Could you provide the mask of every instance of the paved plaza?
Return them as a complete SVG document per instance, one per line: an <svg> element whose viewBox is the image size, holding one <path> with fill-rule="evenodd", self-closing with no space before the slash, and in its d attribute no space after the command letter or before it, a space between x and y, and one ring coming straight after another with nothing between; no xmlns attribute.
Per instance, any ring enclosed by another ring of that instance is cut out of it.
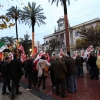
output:
<svg viewBox="0 0 100 100"><path fill-rule="evenodd" d="M64 98L62 99L60 96L56 96L55 93L55 89L52 87L50 87L51 83L50 77L48 77L46 82L47 82L46 86L47 90L46 92L42 92L41 88L39 91L37 88L33 88L31 92L30 90L30 92L25 90L27 87L27 79L22 78L20 84L20 91L24 92L21 94L23 95L17 95L15 99L14 100L100 100L100 76L98 80L95 79L91 80L88 72L87 72L85 64L84 65L84 78L81 77L77 78L77 85L78 87L77 92L73 93L68 93L68 91L66 91L66 98ZM0 84L0 100L10 100L9 96L8 95L4 95L3 97L2 92L2 81Z"/></svg>

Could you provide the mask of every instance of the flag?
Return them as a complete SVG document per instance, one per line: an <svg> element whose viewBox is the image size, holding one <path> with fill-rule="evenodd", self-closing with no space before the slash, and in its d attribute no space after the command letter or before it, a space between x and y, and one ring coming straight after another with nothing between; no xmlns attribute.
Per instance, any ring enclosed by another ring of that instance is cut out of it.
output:
<svg viewBox="0 0 100 100"><path fill-rule="evenodd" d="M22 51L21 52L21 58L22 64L26 59L26 55L24 49L25 48L21 45L19 45L18 50Z"/></svg>
<svg viewBox="0 0 100 100"><path fill-rule="evenodd" d="M21 58L22 64L26 59L26 54L24 53L21 54Z"/></svg>
<svg viewBox="0 0 100 100"><path fill-rule="evenodd" d="M2 52L0 52L0 60L2 57Z"/></svg>
<svg viewBox="0 0 100 100"><path fill-rule="evenodd" d="M75 53L73 54L72 58L76 59L77 54L77 50L73 52Z"/></svg>
<svg viewBox="0 0 100 100"><path fill-rule="evenodd" d="M44 55L46 54L44 50L42 50L37 56L35 60L34 61L34 62L39 59Z"/></svg>
<svg viewBox="0 0 100 100"><path fill-rule="evenodd" d="M10 61L14 59L13 54L10 52L8 55Z"/></svg>
<svg viewBox="0 0 100 100"><path fill-rule="evenodd" d="M46 53L45 56L47 61L50 62L50 57L48 53Z"/></svg>
<svg viewBox="0 0 100 100"><path fill-rule="evenodd" d="M81 50L81 57L83 57L84 59L85 51L83 50Z"/></svg>
<svg viewBox="0 0 100 100"><path fill-rule="evenodd" d="M37 54L38 52L38 47L35 47L34 49L34 53Z"/></svg>
<svg viewBox="0 0 100 100"><path fill-rule="evenodd" d="M89 46L86 50L85 53L84 58L87 58L87 55L91 53L92 50L93 52L93 46Z"/></svg>
<svg viewBox="0 0 100 100"><path fill-rule="evenodd" d="M18 50L19 50L24 53L24 47L21 45L19 45Z"/></svg>
<svg viewBox="0 0 100 100"><path fill-rule="evenodd" d="M60 51L59 56L61 57L65 54L63 50L61 48Z"/></svg>
<svg viewBox="0 0 100 100"><path fill-rule="evenodd" d="M7 45L3 42L1 42L0 45L0 52L4 51L2 50L8 49Z"/></svg>

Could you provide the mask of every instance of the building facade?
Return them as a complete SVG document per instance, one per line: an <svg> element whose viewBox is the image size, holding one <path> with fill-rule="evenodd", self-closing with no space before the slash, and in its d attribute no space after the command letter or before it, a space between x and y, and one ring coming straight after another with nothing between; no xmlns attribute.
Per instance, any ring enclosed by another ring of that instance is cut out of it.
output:
<svg viewBox="0 0 100 100"><path fill-rule="evenodd" d="M43 46L45 51L46 51L50 49L50 45L51 41L53 41L52 45L53 44L55 43L55 47L53 51L53 53L58 54L59 54L61 48L65 53L67 53L66 46L66 38L65 29L65 25L64 18L60 18L57 22L58 26L56 27L58 28L53 31L55 32L49 35L43 37L44 41L44 42ZM73 54L73 50L72 52L71 46L74 45L77 39L80 38L80 34L78 32L79 28L83 27L84 26L87 28L91 26L91 25L96 26L98 22L99 23L100 23L100 19L98 18L94 18L96 19L93 19L89 21L76 25L71 27L69 24L69 37L70 49L70 53L71 57Z"/></svg>

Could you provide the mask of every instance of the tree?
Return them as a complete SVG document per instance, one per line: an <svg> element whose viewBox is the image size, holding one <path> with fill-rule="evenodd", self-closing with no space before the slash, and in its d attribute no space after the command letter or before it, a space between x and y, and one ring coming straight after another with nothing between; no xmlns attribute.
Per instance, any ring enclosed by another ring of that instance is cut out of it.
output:
<svg viewBox="0 0 100 100"><path fill-rule="evenodd" d="M32 25L32 54L34 54L34 29L35 23L37 23L39 27L41 24L45 24L44 20L47 18L42 14L45 14L41 11L43 11L43 9L40 5L36 7L36 3L34 2L33 1L31 5L29 1L28 3L28 7L24 6L26 7L22 8L24 9L20 11L21 15L21 19L24 23L25 21L25 24L28 24L30 28Z"/></svg>
<svg viewBox="0 0 100 100"><path fill-rule="evenodd" d="M55 53L55 50L60 44L59 40L58 42L56 38L52 38L52 39L48 41L50 42L45 44L48 45L47 48L46 52L50 53L48 54L51 55L54 51ZM45 45L44 43L43 45Z"/></svg>
<svg viewBox="0 0 100 100"><path fill-rule="evenodd" d="M74 50L88 49L86 48L89 46L87 40L87 38L80 38L82 39L77 39L75 45Z"/></svg>
<svg viewBox="0 0 100 100"><path fill-rule="evenodd" d="M10 28L12 26L16 25L14 23L9 23L9 18L6 16L5 15L1 15L0 18L1 21L0 21L0 29L4 30L3 29L5 29L9 27ZM8 23L9 23L9 24Z"/></svg>
<svg viewBox="0 0 100 100"><path fill-rule="evenodd" d="M30 41L33 41L29 39L30 37L27 33L26 35L25 33L24 38L25 39L21 38L20 44L22 44L24 48L26 55L30 55L30 53L29 49L31 48L32 42Z"/></svg>
<svg viewBox="0 0 100 100"><path fill-rule="evenodd" d="M9 17L8 18L13 20L14 19L15 20L16 28L16 38L18 41L18 36L17 23L18 18L20 17L19 14L20 11L17 6L15 7L13 6L7 10L9 12L5 14Z"/></svg>
<svg viewBox="0 0 100 100"><path fill-rule="evenodd" d="M87 28L86 26L81 27L78 32L79 34L80 32L80 38L81 36L80 41L78 39L76 42L76 48L79 48L79 44L78 46L79 42L81 46L80 47L84 48L85 50L88 46L93 45L94 48L99 47L100 43L100 24L98 24L95 26L91 25L91 26Z"/></svg>
<svg viewBox="0 0 100 100"><path fill-rule="evenodd" d="M68 5L70 5L70 0L52 0L52 4L56 2L57 7L58 5L58 4L60 1L63 6L64 10L64 14L65 26L66 37L66 41L67 53L68 54L70 55L70 48L69 39L69 35L68 22L67 9L66 1L68 1ZM51 0L49 0L49 1L50 1Z"/></svg>

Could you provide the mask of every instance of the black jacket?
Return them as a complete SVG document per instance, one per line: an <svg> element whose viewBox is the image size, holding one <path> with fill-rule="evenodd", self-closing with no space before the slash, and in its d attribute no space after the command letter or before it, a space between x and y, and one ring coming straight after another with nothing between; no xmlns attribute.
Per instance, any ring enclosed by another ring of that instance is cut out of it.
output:
<svg viewBox="0 0 100 100"><path fill-rule="evenodd" d="M8 73L8 78L11 79L20 79L21 78L23 74L21 61L17 59L12 60L9 64Z"/></svg>
<svg viewBox="0 0 100 100"><path fill-rule="evenodd" d="M75 60L76 66L81 67L83 66L83 63L84 61L82 57L77 56Z"/></svg>
<svg viewBox="0 0 100 100"><path fill-rule="evenodd" d="M70 57L66 60L65 64L67 68L67 75L76 75L77 71L76 65L75 64L75 60L73 58Z"/></svg>
<svg viewBox="0 0 100 100"><path fill-rule="evenodd" d="M54 74L55 78L60 79L64 79L66 76L67 69L65 65L62 61L58 60L56 60L52 62L51 68L54 72Z"/></svg>
<svg viewBox="0 0 100 100"><path fill-rule="evenodd" d="M8 71L9 63L7 62L3 62L1 66L1 76L3 77L7 77L8 75Z"/></svg>
<svg viewBox="0 0 100 100"><path fill-rule="evenodd" d="M29 60L27 60L25 65L25 69L29 74L29 72L33 72L33 62L30 58Z"/></svg>

